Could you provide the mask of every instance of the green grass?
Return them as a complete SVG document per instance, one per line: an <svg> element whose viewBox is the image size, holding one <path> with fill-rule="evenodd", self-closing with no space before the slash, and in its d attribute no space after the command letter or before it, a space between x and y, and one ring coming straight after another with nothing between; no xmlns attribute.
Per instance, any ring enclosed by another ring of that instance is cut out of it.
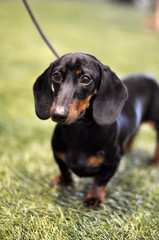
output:
<svg viewBox="0 0 159 240"><path fill-rule="evenodd" d="M151 128L144 126L136 139L132 153L123 159L118 172L108 185L103 209L96 211L84 208L82 202L93 180L75 177L75 187L56 187L50 188L47 183L49 179L58 173L58 168L52 158L50 143L51 134L54 124L50 121L41 121L35 116L32 86L37 77L55 58L45 45L39 36L20 1L13 2L1 1L0 8L0 140L0 239L26 239L30 240L35 239L94 239L153 240L159 240L159 167L147 167L147 161L152 156L155 146L155 133ZM95 55L104 63L108 65L120 76L133 72L150 72L159 78L159 52L158 35L144 28L145 13L139 11L131 7L122 7L106 3L62 2L64 1L55 2L51 1L35 2L30 2L33 10L45 32L60 54L76 51L83 51Z"/></svg>

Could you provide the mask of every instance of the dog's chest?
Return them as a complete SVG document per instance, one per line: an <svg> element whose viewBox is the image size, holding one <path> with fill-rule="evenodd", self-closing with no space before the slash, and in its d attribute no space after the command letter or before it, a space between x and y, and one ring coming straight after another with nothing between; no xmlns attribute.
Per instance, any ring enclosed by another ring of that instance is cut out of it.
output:
<svg viewBox="0 0 159 240"><path fill-rule="evenodd" d="M67 129L64 133L65 142L67 146L67 148L71 151L75 150L81 152L86 152L91 154L95 154L98 151L106 147L107 137L107 135L102 128L97 127L93 125L88 125L84 126L78 125L76 126L70 127L70 129Z"/></svg>
<svg viewBox="0 0 159 240"><path fill-rule="evenodd" d="M65 142L67 146L67 150L65 154L65 162L71 170L72 169L77 175L82 176L93 176L98 173L103 165L106 161L107 149L108 144L107 141L108 137L106 133L104 135L103 130L104 129L97 128L93 126L90 126L81 128L83 127L77 128L75 127L71 129L64 131L64 136Z"/></svg>

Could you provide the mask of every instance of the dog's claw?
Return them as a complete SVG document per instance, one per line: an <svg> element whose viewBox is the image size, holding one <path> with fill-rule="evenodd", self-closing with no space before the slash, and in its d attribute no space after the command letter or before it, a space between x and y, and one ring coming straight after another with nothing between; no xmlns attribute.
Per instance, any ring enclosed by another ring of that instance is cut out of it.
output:
<svg viewBox="0 0 159 240"><path fill-rule="evenodd" d="M100 187L95 185L94 183L92 187L93 188L91 188L89 193L87 195L85 200L84 201L84 205L87 207L92 207L94 209L101 208L103 206L104 196L105 190L105 186L100 186Z"/></svg>
<svg viewBox="0 0 159 240"><path fill-rule="evenodd" d="M101 208L103 205L103 201L100 199L90 198L86 198L84 201L84 205L87 207L92 207L94 209Z"/></svg>

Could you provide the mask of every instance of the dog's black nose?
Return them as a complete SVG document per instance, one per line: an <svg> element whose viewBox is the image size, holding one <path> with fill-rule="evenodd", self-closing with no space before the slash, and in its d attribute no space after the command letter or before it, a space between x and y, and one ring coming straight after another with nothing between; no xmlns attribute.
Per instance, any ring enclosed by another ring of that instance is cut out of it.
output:
<svg viewBox="0 0 159 240"><path fill-rule="evenodd" d="M68 112L66 111L64 107L60 106L57 107L53 110L52 115L51 117L53 121L58 122L65 122L68 116Z"/></svg>

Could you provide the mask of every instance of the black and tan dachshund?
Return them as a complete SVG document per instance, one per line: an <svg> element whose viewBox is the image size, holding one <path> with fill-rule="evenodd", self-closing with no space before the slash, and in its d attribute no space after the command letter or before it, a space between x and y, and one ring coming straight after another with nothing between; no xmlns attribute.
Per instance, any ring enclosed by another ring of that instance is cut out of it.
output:
<svg viewBox="0 0 159 240"><path fill-rule="evenodd" d="M41 119L46 119L50 118L57 123L52 140L52 146L55 158L61 172L58 176L51 180L50 184L68 184L72 183L71 171L81 177L94 177L94 182L84 202L85 206L91 206L94 208L102 206L106 186L109 181L117 170L121 158L126 151L138 129L141 122L153 122L157 132L157 148L153 160L154 163L159 163L159 85L151 76L135 74L130 76L121 81L113 71L109 67L104 65L94 56L82 53L71 53L63 56L52 63L45 71L42 75L38 77L33 87L35 100L35 107L37 116Z"/></svg>

